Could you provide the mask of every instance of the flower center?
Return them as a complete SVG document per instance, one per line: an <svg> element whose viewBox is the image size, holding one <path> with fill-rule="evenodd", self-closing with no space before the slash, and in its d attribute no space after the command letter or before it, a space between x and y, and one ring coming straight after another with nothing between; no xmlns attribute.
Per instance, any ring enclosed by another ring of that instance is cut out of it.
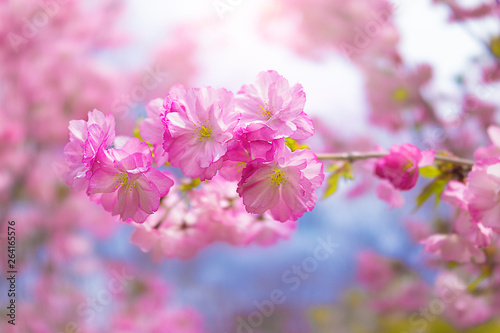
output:
<svg viewBox="0 0 500 333"><path fill-rule="evenodd" d="M268 120L273 116L273 112L272 107L270 107L266 102L265 106L260 106L260 107L257 111L257 113L261 115L264 119Z"/></svg>
<svg viewBox="0 0 500 333"><path fill-rule="evenodd" d="M211 126L206 118L203 118L202 121L199 121L196 123L195 130L196 135L199 142L209 140L212 136L212 130Z"/></svg>
<svg viewBox="0 0 500 333"><path fill-rule="evenodd" d="M490 47L491 51L495 56L500 58L500 37L494 37L490 42Z"/></svg>
<svg viewBox="0 0 500 333"><path fill-rule="evenodd" d="M403 171L405 171L405 172L409 170L409 169L413 167L414 164L413 164L411 160L408 160L404 166L403 167Z"/></svg>
<svg viewBox="0 0 500 333"><path fill-rule="evenodd" d="M132 190L132 189L136 187L136 181L134 181L130 183L128 181L128 175L125 171L121 173L115 173L116 178L115 176L114 180L118 183L115 187L115 190L121 187L125 187L125 193L127 194L131 194Z"/></svg>
<svg viewBox="0 0 500 333"><path fill-rule="evenodd" d="M393 98L395 101L402 102L408 99L408 93L406 89L402 88L397 88L393 93Z"/></svg>
<svg viewBox="0 0 500 333"><path fill-rule="evenodd" d="M268 177L271 181L272 186L277 189L278 188L283 187L284 189L288 183L288 178L285 173L281 170L277 169L275 169L273 173L274 174L269 175Z"/></svg>

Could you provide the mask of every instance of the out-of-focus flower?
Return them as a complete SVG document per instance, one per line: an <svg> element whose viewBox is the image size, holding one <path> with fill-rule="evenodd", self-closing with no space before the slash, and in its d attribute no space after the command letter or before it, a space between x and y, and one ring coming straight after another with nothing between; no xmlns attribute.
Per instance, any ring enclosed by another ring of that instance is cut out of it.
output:
<svg viewBox="0 0 500 333"><path fill-rule="evenodd" d="M485 262L486 258L485 253L473 243L457 234L446 235L442 234L435 234L421 241L421 243L425 245L425 252L434 254L438 256L442 259L447 262L470 263L470 262L479 263Z"/></svg>
<svg viewBox="0 0 500 333"><path fill-rule="evenodd" d="M467 195L468 208L470 213L476 222L481 222L484 226L492 228L498 232L500 231L500 160L496 158L484 160L475 164L467 179Z"/></svg>
<svg viewBox="0 0 500 333"><path fill-rule="evenodd" d="M484 147L479 147L475 152L474 157L478 160L496 157L500 157L500 127L495 125L490 125L487 130L488 136L491 142L490 146Z"/></svg>
<svg viewBox="0 0 500 333"><path fill-rule="evenodd" d="M444 315L449 320L456 326L463 329L485 322L491 317L492 313L491 308L485 298L478 295L473 295L467 292L467 285L457 276L453 272L443 271L438 276L435 283L435 293L445 302Z"/></svg>
<svg viewBox="0 0 500 333"><path fill-rule="evenodd" d="M418 179L419 174L417 169L421 166L425 166L420 161L425 161L425 165L433 163L429 160L425 160L423 154L418 148L410 144L404 144L400 146L396 145L390 148L388 155L378 160L375 166L375 174L383 179L387 179L396 189L403 190L408 190L414 187Z"/></svg>
<svg viewBox="0 0 500 333"><path fill-rule="evenodd" d="M357 257L358 268L357 277L362 284L370 290L376 291L388 286L388 285L395 276L393 268L389 260L371 251L367 250L359 253Z"/></svg>

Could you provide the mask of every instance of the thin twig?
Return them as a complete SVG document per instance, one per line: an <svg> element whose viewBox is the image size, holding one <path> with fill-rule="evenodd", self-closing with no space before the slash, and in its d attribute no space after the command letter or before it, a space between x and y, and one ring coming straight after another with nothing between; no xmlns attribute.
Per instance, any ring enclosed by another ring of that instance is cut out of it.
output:
<svg viewBox="0 0 500 333"><path fill-rule="evenodd" d="M374 159L381 158L389 154L386 152L368 152L366 153L352 152L350 153L338 153L322 154L318 154L317 156L319 160L347 161L353 162L359 160ZM435 161L445 162L468 167L472 167L476 163L472 160L447 156L437 155L435 157Z"/></svg>

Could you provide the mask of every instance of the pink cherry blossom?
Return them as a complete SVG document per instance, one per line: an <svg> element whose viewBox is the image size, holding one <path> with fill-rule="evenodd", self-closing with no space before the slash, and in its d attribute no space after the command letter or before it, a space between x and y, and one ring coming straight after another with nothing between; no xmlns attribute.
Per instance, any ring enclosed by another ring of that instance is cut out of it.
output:
<svg viewBox="0 0 500 333"><path fill-rule="evenodd" d="M467 179L467 193L466 193L469 211L476 222L481 222L484 226L492 228L499 232L500 230L500 159L488 159L475 164Z"/></svg>
<svg viewBox="0 0 500 333"><path fill-rule="evenodd" d="M153 145L154 162L158 165L162 165L166 163L168 159L168 156L163 147L163 142L165 127L164 122L166 110L164 106L164 101L159 98L151 101L146 105L146 110L148 117L139 124L139 130L141 139Z"/></svg>
<svg viewBox="0 0 500 333"><path fill-rule="evenodd" d="M435 254L445 261L450 262L467 263L471 262L478 263L483 263L486 259L484 252L480 249L472 242L456 234L447 235L443 234L435 234L421 241L421 243L425 245L425 252Z"/></svg>
<svg viewBox="0 0 500 333"><path fill-rule="evenodd" d="M499 157L500 155L500 127L498 126L492 125L488 127L487 132L489 138L491 142L490 146L484 147L479 147L475 152L474 157L479 160L490 158Z"/></svg>
<svg viewBox="0 0 500 333"><path fill-rule="evenodd" d="M323 164L319 162L315 154L307 150L297 150L293 152L279 139L275 143L277 147L274 160L268 161L257 159L248 163L243 171L242 178L238 185L238 191L248 212L256 214L263 214L268 210L274 219L284 222L290 220L296 220L306 212L312 210L316 202L316 195L314 191L322 182L324 178L323 169Z"/></svg>
<svg viewBox="0 0 500 333"><path fill-rule="evenodd" d="M486 322L492 316L492 310L487 301L484 297L477 295L473 295L467 292L467 285L463 280L453 273L448 271L443 271L438 276L435 283L435 292L445 304L444 312L444 316L456 326L462 329L466 328Z"/></svg>
<svg viewBox="0 0 500 333"><path fill-rule="evenodd" d="M242 112L242 117L239 126L245 126L246 131L249 132L248 140L262 140L269 141L281 138L305 139L314 134L314 130L312 121L303 111L306 99L305 94L301 85L297 84L291 87L286 79L274 71L260 72L254 85L244 85L236 96L236 102L237 110Z"/></svg>
<svg viewBox="0 0 500 333"><path fill-rule="evenodd" d="M274 244L281 239L288 239L296 228L296 224L292 221L284 223L278 223L268 214L257 215L247 213L242 201L237 192L237 183L228 181L221 176L216 176L209 183L204 185L201 189L190 193L192 199L191 204L202 220L206 221L207 231L213 239L227 242L234 245L242 245L244 246L255 243L263 246L269 246Z"/></svg>
<svg viewBox="0 0 500 333"><path fill-rule="evenodd" d="M178 196L173 195L169 195L166 201L157 212L149 217L144 224L137 225L131 237L131 243L135 244L144 252L151 252L152 260L159 264L163 258L178 258L184 260L192 259L200 250L211 242L210 236L207 232L207 226L194 211L188 209L186 205L178 201Z"/></svg>
<svg viewBox="0 0 500 333"><path fill-rule="evenodd" d="M398 191L389 181L383 180L376 188L376 193L378 198L388 203L390 207L395 208L400 208L404 205L405 201L403 196L400 191Z"/></svg>
<svg viewBox="0 0 500 333"><path fill-rule="evenodd" d="M173 105L182 105L166 115L166 128L164 138L164 148L169 156L169 162L175 167L179 167L186 176L193 178L198 177L202 180L211 179L221 167L228 143L233 137L232 133L239 120L239 113L234 111L234 98L232 93L222 88L216 89L209 87L194 88L187 91L176 100L172 101Z"/></svg>
<svg viewBox="0 0 500 333"><path fill-rule="evenodd" d="M363 66L367 78L366 85L370 110L370 121L374 124L395 131L405 128L408 118L406 114L414 118L412 122L425 122L432 118L428 105L426 105L421 95L421 89L432 79L432 68L428 65L422 65L413 70L395 65L394 67L389 69L385 67L375 66ZM405 111L413 111L410 113Z"/></svg>
<svg viewBox="0 0 500 333"><path fill-rule="evenodd" d="M97 160L99 166L90 179L88 192L94 200L101 203L106 210L114 215L119 215L123 221L132 220L139 223L144 222L147 216L158 210L161 197L167 194L173 182L166 174L152 167L152 159L151 152L147 144L140 141L136 138L132 138L120 149L109 149L100 151Z"/></svg>
<svg viewBox="0 0 500 333"><path fill-rule="evenodd" d="M375 291L379 290L388 286L392 279L395 277L393 269L389 260L376 253L369 250L365 250L360 252L357 257L358 268L357 277L362 284L369 289Z"/></svg>
<svg viewBox="0 0 500 333"><path fill-rule="evenodd" d="M115 121L112 114L105 115L96 109L88 113L88 121L80 120L72 120L69 125L70 135L70 140L66 145L64 149L66 159L70 165L67 173L66 180L75 190L84 189L86 188L94 166L94 162L99 151L111 145L115 137Z"/></svg>
<svg viewBox="0 0 500 333"><path fill-rule="evenodd" d="M433 158L424 158L424 156L428 156L429 154L423 155L419 149L413 145L409 144L405 144L401 145L396 145L390 148L390 153L386 156L378 160L375 166L375 174L383 179L387 179L396 189L403 190L408 190L414 187L418 179L419 174L418 171L419 166L423 166L421 161L425 160L425 164L428 164Z"/></svg>

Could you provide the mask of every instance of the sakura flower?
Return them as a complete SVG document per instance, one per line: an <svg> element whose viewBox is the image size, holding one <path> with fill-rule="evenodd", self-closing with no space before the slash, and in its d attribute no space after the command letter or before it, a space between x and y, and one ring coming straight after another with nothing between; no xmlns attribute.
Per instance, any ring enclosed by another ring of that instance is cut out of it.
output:
<svg viewBox="0 0 500 333"><path fill-rule="evenodd" d="M146 111L149 117L145 119L139 124L139 130L141 138L145 141L153 145L153 150L154 160L157 165L164 165L167 161L168 157L163 147L163 141L165 126L164 121L166 110L163 104L163 100L159 98L151 101L146 105Z"/></svg>
<svg viewBox="0 0 500 333"><path fill-rule="evenodd" d="M394 131L400 130L406 126L408 119L406 111L411 110L410 116L416 118L414 121L421 122L428 121L432 115L428 107L425 103L421 95L422 88L426 86L432 77L432 67L426 64L419 66L413 70L409 70L404 68L395 66L390 69L378 66L363 66L367 77L366 83L367 93L367 97L370 104L370 121L374 124L388 129Z"/></svg>
<svg viewBox="0 0 500 333"><path fill-rule="evenodd" d="M473 220L468 210L467 191L466 185L457 181L450 181L446 189L442 195L443 201L447 202L453 206L458 208L458 215L455 220L453 228L455 232L465 239L466 239L474 244L478 247L483 247L491 244L493 235L493 231L491 228L484 226L482 222Z"/></svg>
<svg viewBox="0 0 500 333"><path fill-rule="evenodd" d="M360 282L369 289L375 291L386 287L395 277L395 273L389 260L374 252L366 250L359 253L357 260L359 268L357 273L357 277Z"/></svg>
<svg viewBox="0 0 500 333"><path fill-rule="evenodd" d="M151 152L147 144L135 138L131 138L121 149L111 149L99 151L98 160L99 167L91 176L87 193L96 201L100 202L106 210L114 215L119 215L123 221L130 219L140 223L144 222L147 216L158 210L161 197L167 194L173 182L166 174L152 167L152 159Z"/></svg>
<svg viewBox="0 0 500 333"><path fill-rule="evenodd" d="M236 109L242 112L242 116L240 125L246 127L246 131L250 133L249 140L261 140L270 141L281 138L305 139L314 134L314 130L312 121L303 111L306 99L305 95L300 84L291 87L286 79L274 71L260 72L255 85L244 85L236 96Z"/></svg>
<svg viewBox="0 0 500 333"><path fill-rule="evenodd" d="M169 162L175 167L179 167L186 176L193 178L198 177L202 180L211 179L221 167L223 162L223 157L227 150L227 145L233 136L232 132L239 120L239 113L234 111L234 98L232 93L224 89L216 89L209 87L190 89L177 99L171 102L178 107L166 114L166 128L164 138L164 149L169 155Z"/></svg>
<svg viewBox="0 0 500 333"><path fill-rule="evenodd" d="M404 144L399 146L396 145L390 148L390 153L386 156L378 160L375 167L375 174L383 179L387 179L396 189L403 190L408 190L414 187L418 178L418 167L431 164L433 159L433 153L429 153L423 154L416 146L409 144Z"/></svg>
<svg viewBox="0 0 500 333"><path fill-rule="evenodd" d="M277 146L274 160L268 161L261 159L254 160L247 164L242 174L242 178L238 185L238 191L248 212L258 214L262 214L269 210L272 217L282 222L289 220L296 220L306 212L311 211L316 202L316 195L314 191L324 180L323 166L318 160L314 153L307 150L297 150L293 152L285 145L283 140L274 142Z"/></svg>
<svg viewBox="0 0 500 333"><path fill-rule="evenodd" d="M489 159L475 164L467 180L467 193L468 209L475 221L480 222L485 226L492 228L498 232L500 231L500 159Z"/></svg>
<svg viewBox="0 0 500 333"><path fill-rule="evenodd" d="M478 295L472 295L467 292L467 285L456 275L448 271L444 271L439 274L435 283L435 292L444 303L445 301L444 316L456 326L460 328L466 328L486 322L492 315L492 310L485 298Z"/></svg>
<svg viewBox="0 0 500 333"><path fill-rule="evenodd" d="M163 258L179 258L185 260L194 257L200 249L208 244L210 239L206 229L207 225L197 214L195 210L189 209L184 201L181 201L177 194L172 193L163 200L157 212L147 218L146 223L140 224L134 224L136 228L131 237L131 242L139 247L144 252L151 252L152 260L159 264Z"/></svg>
<svg viewBox="0 0 500 333"><path fill-rule="evenodd" d="M389 181L383 180L376 188L376 193L379 198L389 204L391 208L401 208L404 204L405 201L403 196L400 191L397 190Z"/></svg>
<svg viewBox="0 0 500 333"><path fill-rule="evenodd" d="M489 146L485 147L481 147L476 150L474 156L478 160L496 157L500 156L500 126L490 125L487 130L488 136L491 142L492 142Z"/></svg>
<svg viewBox="0 0 500 333"><path fill-rule="evenodd" d="M88 121L80 120L72 120L69 125L70 135L70 140L64 148L66 159L70 165L66 176L66 180L68 184L72 185L75 190L80 190L86 188L98 152L103 149L112 144L115 137L115 121L112 113L105 117L103 113L97 110L94 110L88 113Z"/></svg>
<svg viewBox="0 0 500 333"><path fill-rule="evenodd" d="M483 263L486 259L484 252L481 250L473 243L456 234L447 235L441 234L437 234L429 237L420 242L425 245L425 253L432 253L440 257L445 261L451 262L466 263L472 262L479 263Z"/></svg>
<svg viewBox="0 0 500 333"><path fill-rule="evenodd" d="M269 246L274 244L280 239L288 239L296 228L296 223L292 221L284 223L278 223L268 214L260 215L248 214L245 210L242 200L237 193L237 183L225 180L222 176L216 176L199 190L190 193L191 201L191 206L198 211L198 215L202 220L206 221L207 231L214 239L227 242L233 245L248 245L254 243L264 246Z"/></svg>
<svg viewBox="0 0 500 333"><path fill-rule="evenodd" d="M244 132L241 128L234 132L234 137L228 144L228 150L224 158L224 162L220 171L220 173L226 180L233 181L239 181L241 178L242 171L246 164L252 160L257 159L264 159L265 161L269 161L273 159L275 154L276 146L270 142L258 140L252 141L248 140L249 134Z"/></svg>

